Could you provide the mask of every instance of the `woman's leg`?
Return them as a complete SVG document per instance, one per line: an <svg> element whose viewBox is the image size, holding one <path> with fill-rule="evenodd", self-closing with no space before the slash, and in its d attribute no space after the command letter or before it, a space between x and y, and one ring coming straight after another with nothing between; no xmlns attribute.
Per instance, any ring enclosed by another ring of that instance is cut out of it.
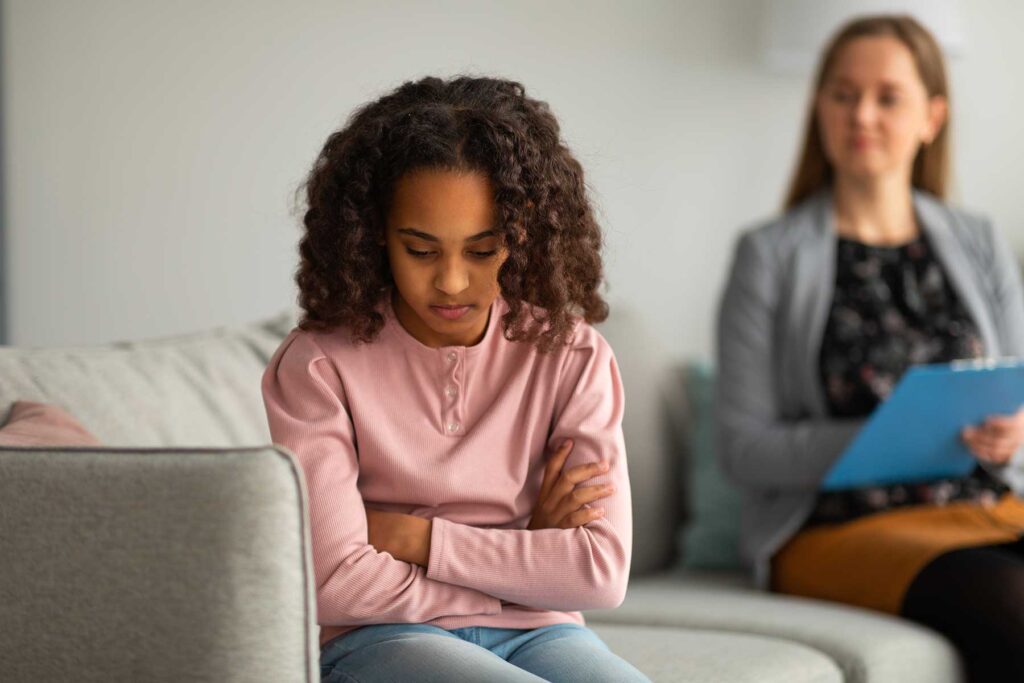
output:
<svg viewBox="0 0 1024 683"><path fill-rule="evenodd" d="M595 682L622 683L643 682L650 683L648 678L625 660L611 652L605 643L590 629L574 624L559 624L522 632L497 646L489 648L511 664L553 683Z"/></svg>
<svg viewBox="0 0 1024 683"><path fill-rule="evenodd" d="M963 655L971 681L1024 681L1024 559L1017 544L959 549L943 554L926 566L913 581L906 593L901 611L903 616L931 627L947 636Z"/></svg>
<svg viewBox="0 0 1024 683"><path fill-rule="evenodd" d="M491 681L517 683L540 683L537 677L511 664L484 648L465 641L440 628L419 624L384 624L364 627L344 635L327 644L321 654L321 680L325 683L406 683L413 680L434 683Z"/></svg>

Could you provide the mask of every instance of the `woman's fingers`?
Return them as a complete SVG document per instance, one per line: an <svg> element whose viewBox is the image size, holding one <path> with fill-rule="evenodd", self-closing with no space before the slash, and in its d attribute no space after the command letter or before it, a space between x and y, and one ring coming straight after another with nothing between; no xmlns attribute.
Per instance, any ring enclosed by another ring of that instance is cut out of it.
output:
<svg viewBox="0 0 1024 683"><path fill-rule="evenodd" d="M579 527L600 518L604 515L604 508L599 507L593 508L583 508L565 517L559 522L558 526L565 529Z"/></svg>
<svg viewBox="0 0 1024 683"><path fill-rule="evenodd" d="M986 461L1001 464L1010 459L1016 450L1017 446L1014 439L1002 437L994 437L982 429L968 428L963 431L963 438L969 450L978 458Z"/></svg>
<svg viewBox="0 0 1024 683"><path fill-rule="evenodd" d="M615 488L611 483L593 486L577 487L561 499L552 516L556 519L562 519L579 510L584 506L597 500L608 497L614 493Z"/></svg>

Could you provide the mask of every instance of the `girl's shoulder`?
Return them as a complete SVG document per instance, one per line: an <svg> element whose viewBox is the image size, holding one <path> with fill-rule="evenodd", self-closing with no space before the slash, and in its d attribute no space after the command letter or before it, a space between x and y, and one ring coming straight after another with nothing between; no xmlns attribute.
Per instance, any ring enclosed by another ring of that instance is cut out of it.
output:
<svg viewBox="0 0 1024 683"><path fill-rule="evenodd" d="M573 314L571 318L570 328L565 337L564 343L560 344L551 349L550 354L557 357L566 355L578 350L605 350L610 354L610 347L605 339L595 326L586 321L581 315ZM523 304L520 314L527 323L530 319L543 321L546 317L546 309L536 305ZM501 317L509 311L508 303L500 297L496 302L495 312ZM506 343L514 345L524 345L533 346L533 342L510 342L505 338ZM547 331L548 327L546 323L542 323L542 330Z"/></svg>
<svg viewBox="0 0 1024 683"><path fill-rule="evenodd" d="M357 352L358 347L362 345L353 338L343 326L326 330L305 329L295 326L282 341L274 355L272 362L296 366L305 366L318 360L325 359L336 362L342 359L348 354Z"/></svg>

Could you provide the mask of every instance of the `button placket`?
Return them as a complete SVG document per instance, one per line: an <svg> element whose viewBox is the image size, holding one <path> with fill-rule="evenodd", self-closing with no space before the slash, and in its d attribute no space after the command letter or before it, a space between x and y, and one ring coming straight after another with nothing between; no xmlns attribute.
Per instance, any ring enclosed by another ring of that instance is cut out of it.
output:
<svg viewBox="0 0 1024 683"><path fill-rule="evenodd" d="M465 429L463 422L462 399L462 379L465 361L464 355L458 351L453 349L445 353L445 359L447 366L441 388L442 414L442 430L450 436L461 436Z"/></svg>

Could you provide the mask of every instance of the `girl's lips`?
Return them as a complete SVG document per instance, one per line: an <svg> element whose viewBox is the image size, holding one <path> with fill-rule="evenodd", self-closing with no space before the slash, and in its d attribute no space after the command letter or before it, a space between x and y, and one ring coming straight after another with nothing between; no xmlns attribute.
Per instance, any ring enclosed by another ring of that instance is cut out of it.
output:
<svg viewBox="0 0 1024 683"><path fill-rule="evenodd" d="M430 308L434 313L447 320L457 320L466 314L472 307L468 305L460 306L443 306L431 305Z"/></svg>

